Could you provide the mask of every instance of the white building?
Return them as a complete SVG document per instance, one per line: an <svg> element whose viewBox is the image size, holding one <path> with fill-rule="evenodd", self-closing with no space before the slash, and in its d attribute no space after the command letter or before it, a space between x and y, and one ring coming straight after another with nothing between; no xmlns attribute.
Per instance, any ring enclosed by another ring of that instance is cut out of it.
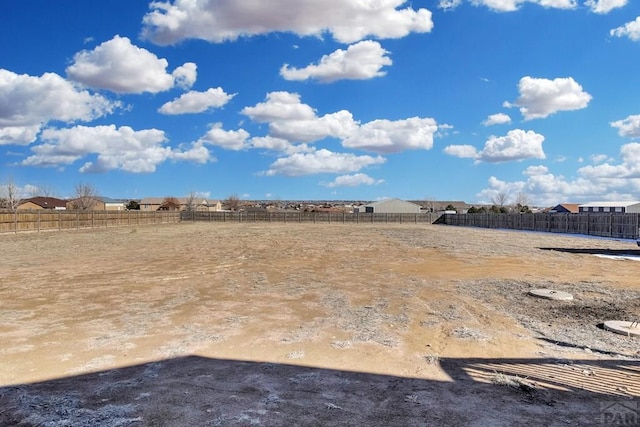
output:
<svg viewBox="0 0 640 427"><path fill-rule="evenodd" d="M640 201L625 201L627 202L617 201L612 202L606 201L601 202L592 202L579 205L579 213L640 213Z"/></svg>
<svg viewBox="0 0 640 427"><path fill-rule="evenodd" d="M421 213L421 206L414 203L401 200L396 198L387 199L366 205L360 206L354 209L355 214L356 213Z"/></svg>

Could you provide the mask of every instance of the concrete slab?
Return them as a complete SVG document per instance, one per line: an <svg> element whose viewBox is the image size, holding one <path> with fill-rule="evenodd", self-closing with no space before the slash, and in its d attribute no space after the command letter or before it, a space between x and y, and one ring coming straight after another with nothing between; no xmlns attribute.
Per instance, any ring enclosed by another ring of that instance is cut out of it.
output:
<svg viewBox="0 0 640 427"><path fill-rule="evenodd" d="M573 300L573 295L566 292L549 289L535 289L530 291L529 290L529 295L541 298L555 300Z"/></svg>
<svg viewBox="0 0 640 427"><path fill-rule="evenodd" d="M604 322L604 328L609 331L628 336L640 336L640 324L636 321L637 322L625 321L611 320Z"/></svg>

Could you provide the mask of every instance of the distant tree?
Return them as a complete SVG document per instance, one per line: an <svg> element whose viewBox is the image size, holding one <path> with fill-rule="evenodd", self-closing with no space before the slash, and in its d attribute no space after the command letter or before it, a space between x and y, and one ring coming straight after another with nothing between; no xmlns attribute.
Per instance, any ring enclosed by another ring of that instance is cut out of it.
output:
<svg viewBox="0 0 640 427"><path fill-rule="evenodd" d="M86 184L80 183L75 186L75 191L74 196L71 202L71 208L79 210L90 210L94 208L99 202L99 201L96 189L90 184Z"/></svg>
<svg viewBox="0 0 640 427"><path fill-rule="evenodd" d="M497 206L502 207L506 205L509 198L509 195L506 193L500 192L495 194L492 198L492 203Z"/></svg>
<svg viewBox="0 0 640 427"><path fill-rule="evenodd" d="M54 197L56 196L56 192L51 185L47 184L40 184L42 185L35 186L31 188L29 192L31 198L32 197Z"/></svg>
<svg viewBox="0 0 640 427"><path fill-rule="evenodd" d="M20 196L18 187L15 183L11 177L6 183L0 186L0 208L7 209L12 211L16 211L18 206L22 202L22 198Z"/></svg>
<svg viewBox="0 0 640 427"><path fill-rule="evenodd" d="M181 205L179 200L175 197L169 196L164 198L158 210L171 211L181 210Z"/></svg>
<svg viewBox="0 0 640 427"><path fill-rule="evenodd" d="M523 192L519 192L516 196L515 200L515 204L513 208L515 212L524 213L531 213L531 209L529 207L530 201L529 203L529 198L527 194Z"/></svg>
<svg viewBox="0 0 640 427"><path fill-rule="evenodd" d="M488 213L488 211L486 207L484 206L480 206L482 207L478 208L476 213Z"/></svg>
<svg viewBox="0 0 640 427"><path fill-rule="evenodd" d="M236 211L240 209L241 204L240 200L238 196L234 194L234 195L229 196L225 201L225 205L229 210Z"/></svg>
<svg viewBox="0 0 640 427"><path fill-rule="evenodd" d="M503 206L498 206L494 204L491 207L489 210L490 213L498 213L496 214L503 213L508 213L509 211L509 209L507 207Z"/></svg>
<svg viewBox="0 0 640 427"><path fill-rule="evenodd" d="M472 214L478 213L479 209L474 206L471 206L467 211L467 213Z"/></svg>
<svg viewBox="0 0 640 427"><path fill-rule="evenodd" d="M516 194L516 196L514 202L517 205L526 206L530 205L530 201L529 197L526 193L522 192L520 192Z"/></svg>
<svg viewBox="0 0 640 427"><path fill-rule="evenodd" d="M457 210L452 204L448 204L445 208L446 211L453 211L457 212Z"/></svg>
<svg viewBox="0 0 640 427"><path fill-rule="evenodd" d="M135 200L130 200L126 206L126 209L129 210L140 210L140 203Z"/></svg>
<svg viewBox="0 0 640 427"><path fill-rule="evenodd" d="M423 202L422 203L423 208L428 212L435 212L436 210L436 201L432 199L433 198L427 196Z"/></svg>
<svg viewBox="0 0 640 427"><path fill-rule="evenodd" d="M196 200L197 196L195 192L192 191L187 195L186 200L186 205L185 210L188 211L192 211L196 210Z"/></svg>

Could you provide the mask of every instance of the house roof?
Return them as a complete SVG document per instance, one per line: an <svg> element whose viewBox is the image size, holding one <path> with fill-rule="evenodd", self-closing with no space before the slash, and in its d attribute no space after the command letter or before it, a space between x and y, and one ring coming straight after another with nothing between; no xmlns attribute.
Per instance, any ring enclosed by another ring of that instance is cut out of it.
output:
<svg viewBox="0 0 640 427"><path fill-rule="evenodd" d="M168 197L150 197L148 198L143 198L139 203L143 205L149 204L150 205L161 205ZM205 198L200 198L198 197L193 199L193 204L203 205L207 205L211 203L214 204L218 202L214 201L209 201ZM181 205L187 205L192 198L186 197L181 198L176 198Z"/></svg>
<svg viewBox="0 0 640 427"><path fill-rule="evenodd" d="M388 198L365 205L370 207L379 206L386 204L390 202L397 201L402 203L414 205L419 206L421 206L416 204L417 203L410 202L396 198Z"/></svg>
<svg viewBox="0 0 640 427"><path fill-rule="evenodd" d="M569 212L574 213L578 213L579 211L579 204L571 203L564 203L557 205L551 209L557 209L555 208L561 207L568 211Z"/></svg>
<svg viewBox="0 0 640 427"><path fill-rule="evenodd" d="M140 200L140 204L161 205L165 198L147 197L149 198L144 198Z"/></svg>
<svg viewBox="0 0 640 427"><path fill-rule="evenodd" d="M124 200L120 199L115 199L107 197L98 197L102 202L110 204L122 204L126 203Z"/></svg>
<svg viewBox="0 0 640 427"><path fill-rule="evenodd" d="M579 207L626 207L635 205L640 204L640 201L601 201L599 202L591 202L584 204L580 204Z"/></svg>
<svg viewBox="0 0 640 427"><path fill-rule="evenodd" d="M66 207L67 200L65 200L52 197L35 197L23 200L21 204L29 202L33 203L46 209L47 208L51 209L58 208L62 208Z"/></svg>

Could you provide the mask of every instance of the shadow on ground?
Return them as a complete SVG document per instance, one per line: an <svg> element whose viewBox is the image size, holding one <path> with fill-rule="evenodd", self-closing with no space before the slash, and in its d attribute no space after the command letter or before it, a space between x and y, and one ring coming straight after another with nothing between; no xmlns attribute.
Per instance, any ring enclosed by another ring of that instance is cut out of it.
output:
<svg viewBox="0 0 640 427"><path fill-rule="evenodd" d="M561 359L442 359L435 361L452 380L446 382L280 364L216 359L191 356L82 375L0 388L0 426L200 426L255 425L278 426L384 426L463 425L486 426L535 425L592 425L603 417L603 411L628 411L627 417L636 415L640 393L640 367L635 360L594 360L574 362Z"/></svg>
<svg viewBox="0 0 640 427"><path fill-rule="evenodd" d="M539 247L538 249L546 251L555 251L576 254L605 255L603 256L623 256L640 257L640 250L636 249L615 249L593 248L569 248L547 247Z"/></svg>

